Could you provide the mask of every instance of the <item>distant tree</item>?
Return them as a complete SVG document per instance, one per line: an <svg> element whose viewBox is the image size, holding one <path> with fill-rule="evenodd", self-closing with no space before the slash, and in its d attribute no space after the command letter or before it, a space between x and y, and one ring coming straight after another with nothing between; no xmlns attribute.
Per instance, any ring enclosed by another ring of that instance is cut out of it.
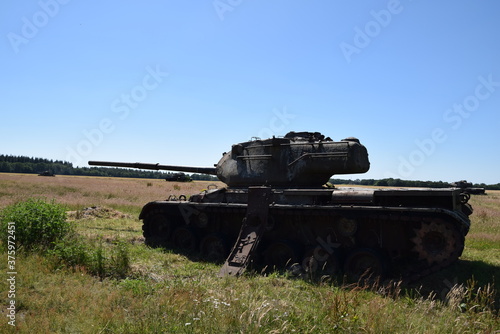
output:
<svg viewBox="0 0 500 334"><path fill-rule="evenodd" d="M364 179L358 182L360 183L358 184L363 185L373 185L375 184L375 180L373 179Z"/></svg>
<svg viewBox="0 0 500 334"><path fill-rule="evenodd" d="M377 186L388 186L388 184L387 179L380 179L382 180L377 180L374 185Z"/></svg>

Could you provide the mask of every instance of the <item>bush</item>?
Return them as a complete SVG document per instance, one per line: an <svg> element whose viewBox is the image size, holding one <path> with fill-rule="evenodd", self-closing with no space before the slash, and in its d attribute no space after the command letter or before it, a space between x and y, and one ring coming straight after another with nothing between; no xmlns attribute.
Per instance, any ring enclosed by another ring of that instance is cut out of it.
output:
<svg viewBox="0 0 500 334"><path fill-rule="evenodd" d="M68 236L55 243L53 249L48 250L48 254L53 256L56 261L58 266L62 264L73 268L78 267L86 267L90 263L91 253L91 249L84 244L75 234L71 233Z"/></svg>
<svg viewBox="0 0 500 334"><path fill-rule="evenodd" d="M15 241L18 248L23 248L27 250L32 250L40 248L45 249L52 247L54 243L62 238L71 230L70 225L66 220L66 213L64 208L53 201L49 202L43 199L31 198L27 200L7 207L0 213L0 232L2 243L5 248L8 231L8 222L15 222Z"/></svg>

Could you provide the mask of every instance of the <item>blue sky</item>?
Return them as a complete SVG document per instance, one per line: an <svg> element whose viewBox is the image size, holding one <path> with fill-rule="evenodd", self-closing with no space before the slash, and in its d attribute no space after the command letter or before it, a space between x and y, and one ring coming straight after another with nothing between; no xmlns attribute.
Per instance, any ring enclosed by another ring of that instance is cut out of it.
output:
<svg viewBox="0 0 500 334"><path fill-rule="evenodd" d="M224 0L192 1L79 1L57 0L23 1L5 0L0 5L1 94L0 153L72 161L75 165L86 166L87 160L108 160L203 166L211 166L234 144L255 137L281 136L290 131L318 131L336 140L351 136L358 137L370 152L371 169L367 174L337 175L341 179L398 177L403 179L456 181L460 179L491 184L500 182L500 114L500 2L496 1L344 1Z"/></svg>

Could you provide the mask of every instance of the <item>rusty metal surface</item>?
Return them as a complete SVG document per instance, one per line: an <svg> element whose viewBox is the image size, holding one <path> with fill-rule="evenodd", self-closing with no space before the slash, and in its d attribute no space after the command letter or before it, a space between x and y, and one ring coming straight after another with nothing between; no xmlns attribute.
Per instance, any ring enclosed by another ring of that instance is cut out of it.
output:
<svg viewBox="0 0 500 334"><path fill-rule="evenodd" d="M363 173L369 170L368 154L365 147L359 143L359 140L352 138L336 142L323 136L312 133L294 133L294 135L287 134L284 138L274 138L245 142L234 145L229 153L225 153L217 165L217 175L220 180L231 187L259 185L286 186L320 186L326 183L333 174L342 174Z"/></svg>
<svg viewBox="0 0 500 334"><path fill-rule="evenodd" d="M238 276L244 272L250 261L252 253L255 251L264 232L268 221L268 215L271 196L271 188L267 187L250 187L248 194L249 201L247 207L247 212L241 227L239 235L233 248L230 254L219 272L219 276Z"/></svg>

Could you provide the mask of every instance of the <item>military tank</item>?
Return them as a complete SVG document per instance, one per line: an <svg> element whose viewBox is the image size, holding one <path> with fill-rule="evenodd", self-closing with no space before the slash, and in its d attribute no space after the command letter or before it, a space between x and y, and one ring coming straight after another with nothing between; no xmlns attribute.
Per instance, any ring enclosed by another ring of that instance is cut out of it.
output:
<svg viewBox="0 0 500 334"><path fill-rule="evenodd" d="M167 176L165 179L168 182L190 182L192 181L191 177L183 173L182 173L178 172L180 173L175 173Z"/></svg>
<svg viewBox="0 0 500 334"><path fill-rule="evenodd" d="M53 177L56 175L53 172L49 171L43 171L39 173L38 176L48 176Z"/></svg>
<svg viewBox="0 0 500 334"><path fill-rule="evenodd" d="M265 268L284 268L292 266L295 271L307 275L325 274L332 275L342 274L355 281L365 277L390 277L413 280L450 265L460 257L470 225L471 206L467 203L468 197L457 188L435 189L383 189L348 187L335 187L326 185L333 174L365 173L370 167L367 150L356 137L335 141L317 132L291 132L282 137L254 140L233 145L214 167L191 167L136 163L89 161L91 165L177 171L216 175L227 187L206 190L188 197L182 196L146 203L138 217L143 220L143 234L148 245L180 248L198 253L211 260L224 262L219 275L241 275L250 263Z"/></svg>

